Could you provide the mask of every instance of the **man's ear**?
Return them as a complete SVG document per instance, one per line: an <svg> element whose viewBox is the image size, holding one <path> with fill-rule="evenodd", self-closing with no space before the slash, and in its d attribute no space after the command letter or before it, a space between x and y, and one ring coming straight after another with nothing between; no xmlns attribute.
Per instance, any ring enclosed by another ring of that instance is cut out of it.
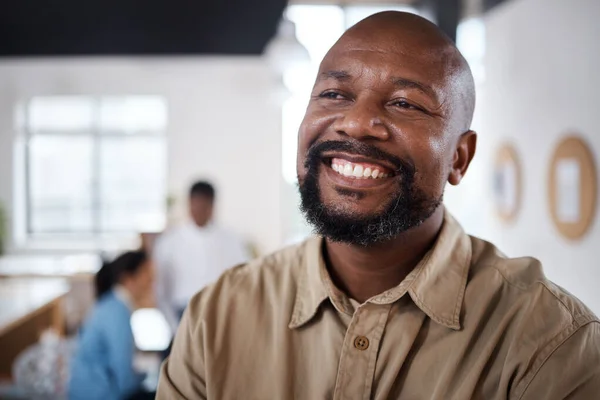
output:
<svg viewBox="0 0 600 400"><path fill-rule="evenodd" d="M464 177L476 151L477 137L476 132L470 130L460 136L454 155L451 170L448 178L448 182L453 185L458 185Z"/></svg>

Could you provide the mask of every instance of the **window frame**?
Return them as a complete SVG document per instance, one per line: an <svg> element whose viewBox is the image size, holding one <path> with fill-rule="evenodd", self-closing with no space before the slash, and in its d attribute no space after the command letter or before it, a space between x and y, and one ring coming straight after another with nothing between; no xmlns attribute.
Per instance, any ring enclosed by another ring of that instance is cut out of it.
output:
<svg viewBox="0 0 600 400"><path fill-rule="evenodd" d="M102 143L104 139L112 140L116 138L126 139L135 138L156 138L162 140L166 156L167 148L166 134L168 123L168 105L164 96L156 95L165 101L165 110L167 114L167 121L164 127L155 129L145 129L133 132L125 130L108 129L102 130L100 112L103 99L112 99L122 97L133 97L137 95L126 95L120 96L116 95L98 96L73 95L73 97L83 97L93 100L93 108L91 128L71 130L39 129L34 130L31 126L31 105L36 97L29 98L24 105L24 115L22 129L25 141L24 152L24 173L25 183L24 187L25 205L25 234L28 239L39 239L54 235L68 237L81 235L87 239L99 239L111 234L130 234L136 232L135 228L124 230L114 230L102 229L103 224L102 219L103 215L101 177L102 172L101 151ZM36 231L33 226L34 204L31 185L32 181L32 162L33 158L31 146L32 140L35 136L58 137L91 137L92 141L91 176L92 181L90 210L91 224L91 230L67 229ZM165 177L167 172L167 160L165 156ZM167 196L166 185L164 196ZM155 95L139 95L144 97Z"/></svg>

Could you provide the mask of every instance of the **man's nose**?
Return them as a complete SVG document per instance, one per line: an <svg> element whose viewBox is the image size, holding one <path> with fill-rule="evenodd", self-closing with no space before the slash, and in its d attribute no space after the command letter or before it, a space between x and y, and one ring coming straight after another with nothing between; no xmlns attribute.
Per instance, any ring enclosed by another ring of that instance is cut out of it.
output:
<svg viewBox="0 0 600 400"><path fill-rule="evenodd" d="M338 134L346 135L359 140L371 139L384 140L388 140L390 135L388 130L384 123L382 114L384 111L372 100L365 99L363 100L357 100L339 116L333 125L333 127Z"/></svg>

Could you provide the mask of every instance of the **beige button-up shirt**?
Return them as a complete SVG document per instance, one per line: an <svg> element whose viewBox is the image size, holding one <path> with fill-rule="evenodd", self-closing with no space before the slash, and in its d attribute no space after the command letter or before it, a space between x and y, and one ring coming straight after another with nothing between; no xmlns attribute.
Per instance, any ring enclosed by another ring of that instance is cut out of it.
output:
<svg viewBox="0 0 600 400"><path fill-rule="evenodd" d="M577 299L545 278L540 263L532 258L508 259L489 243L465 234L456 221L447 214L442 230L433 248L400 285L359 304L346 296L333 285L322 257L322 239L316 238L226 272L218 282L196 295L190 303L177 334L171 356L163 365L157 399L282 399L359 399L456 400L471 399L600 399L600 324L598 318Z"/></svg>

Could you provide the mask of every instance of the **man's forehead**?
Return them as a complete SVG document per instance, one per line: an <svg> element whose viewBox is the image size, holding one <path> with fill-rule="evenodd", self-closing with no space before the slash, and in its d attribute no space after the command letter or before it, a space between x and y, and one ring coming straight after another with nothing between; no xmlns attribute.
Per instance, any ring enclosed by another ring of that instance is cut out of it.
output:
<svg viewBox="0 0 600 400"><path fill-rule="evenodd" d="M333 78L337 80L351 80L361 78L369 78L373 77L387 80L393 83L402 79L419 82L424 86L439 88L445 85L453 71L440 53L414 52L406 51L399 46L394 49L387 50L376 46L369 48L358 42L358 46L338 46L331 49L324 59L320 66L317 81Z"/></svg>
<svg viewBox="0 0 600 400"><path fill-rule="evenodd" d="M375 44L372 46L367 46L359 42L354 45L340 46L334 46L325 56L321 64L324 67L328 66L353 62L359 63L365 66L383 66L391 68L395 66L402 67L406 67L417 64L421 67L437 69L442 65L446 64L443 50L431 51L413 49L397 44L387 47Z"/></svg>
<svg viewBox="0 0 600 400"><path fill-rule="evenodd" d="M387 53L392 53L400 55L405 54L412 54L416 53L429 54L448 48L449 44L445 42L426 40L422 40L418 37L413 35L405 34L396 28L389 31L381 31L370 34L348 31L331 47L330 52L353 51L351 50L361 51L359 50Z"/></svg>

